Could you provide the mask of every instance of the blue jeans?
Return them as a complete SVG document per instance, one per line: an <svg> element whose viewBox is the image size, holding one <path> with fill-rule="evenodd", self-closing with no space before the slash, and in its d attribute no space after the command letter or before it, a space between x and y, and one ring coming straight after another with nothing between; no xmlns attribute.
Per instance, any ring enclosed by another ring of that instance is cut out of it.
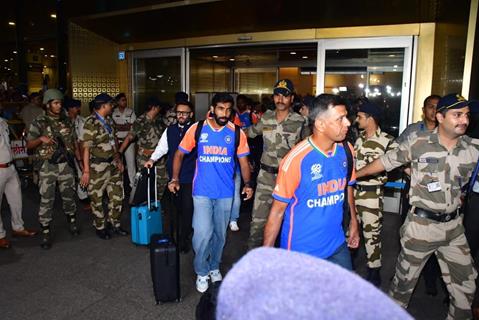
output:
<svg viewBox="0 0 479 320"><path fill-rule="evenodd" d="M350 251L345 241L335 252L334 254L329 257L324 260L326 260L338 265L339 265L348 270L352 270L352 265Z"/></svg>
<svg viewBox="0 0 479 320"><path fill-rule="evenodd" d="M209 271L219 269L221 259L225 242L226 232L230 217L233 198L212 199L202 196L193 196L194 209L193 220L193 227L194 231L193 236L192 243L195 254L193 263L196 274L202 276L208 275Z"/></svg>
<svg viewBox="0 0 479 320"><path fill-rule="evenodd" d="M241 189L240 191L241 185L241 174L242 173L238 172L235 175L235 186L234 197L231 212L231 216L230 221L236 221L239 219L241 203L241 196L240 198Z"/></svg>

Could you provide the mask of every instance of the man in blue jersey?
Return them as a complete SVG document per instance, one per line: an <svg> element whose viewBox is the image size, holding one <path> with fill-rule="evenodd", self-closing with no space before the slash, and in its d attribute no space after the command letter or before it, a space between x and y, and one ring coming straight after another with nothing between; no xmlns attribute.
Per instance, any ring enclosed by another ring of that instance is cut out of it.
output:
<svg viewBox="0 0 479 320"><path fill-rule="evenodd" d="M234 189L235 155L238 159L245 186L242 191L246 195L245 200L251 199L253 192L250 182L250 170L247 156L249 152L246 136L241 130L235 130L235 125L229 121L234 100L228 93L218 93L213 97L209 116L200 127L198 122L189 127L174 156L172 178L168 186L170 191L175 193L180 189L179 176L184 156L197 147L197 167L193 181L193 201L194 205L193 224L194 232L192 242L195 253L194 268L197 275L196 287L199 292L205 292L209 287L208 281L211 277L211 282L221 281L222 277L219 268L226 236L226 231L230 218ZM236 131L240 134L239 143L236 149ZM198 135L195 130L201 130Z"/></svg>
<svg viewBox="0 0 479 320"><path fill-rule="evenodd" d="M304 252L320 258L325 259L351 270L351 259L348 247L357 248L359 243L358 223L355 210L352 186L356 178L353 166L350 181L347 181L348 169L347 151L341 142L345 139L350 123L348 119L345 104L339 96L323 94L314 99L308 118L314 134L297 145L282 160L273 194L273 203L265 229L264 236L264 246L273 246L282 224L281 239L281 247L290 250ZM349 202L351 217L349 228L349 239L346 241L342 226L345 197ZM353 147L348 142L347 146L353 155Z"/></svg>

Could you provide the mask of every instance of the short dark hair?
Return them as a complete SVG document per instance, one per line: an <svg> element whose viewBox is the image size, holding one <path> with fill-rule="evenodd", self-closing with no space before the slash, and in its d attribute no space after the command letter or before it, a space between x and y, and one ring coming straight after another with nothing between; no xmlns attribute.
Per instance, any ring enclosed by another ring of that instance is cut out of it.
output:
<svg viewBox="0 0 479 320"><path fill-rule="evenodd" d="M338 95L328 94L322 94L314 98L308 117L309 122L312 126L319 115L320 116L332 108L339 105L346 105L345 100Z"/></svg>
<svg viewBox="0 0 479 320"><path fill-rule="evenodd" d="M177 101L175 105L175 111L178 105L185 105L189 107L192 112L193 112L194 108L192 103L189 101Z"/></svg>
<svg viewBox="0 0 479 320"><path fill-rule="evenodd" d="M433 94L434 95L431 95L426 98L425 99L423 103L423 108L426 107L427 104L430 100L435 99L440 100L441 98L441 96Z"/></svg>
<svg viewBox="0 0 479 320"><path fill-rule="evenodd" d="M212 99L212 103L211 104L214 108L219 103L230 103L233 107L234 103L234 99L233 98L230 94L223 92L219 93L216 93Z"/></svg>
<svg viewBox="0 0 479 320"><path fill-rule="evenodd" d="M120 93L115 96L115 100L117 101L122 98L126 98L126 94L122 92Z"/></svg>

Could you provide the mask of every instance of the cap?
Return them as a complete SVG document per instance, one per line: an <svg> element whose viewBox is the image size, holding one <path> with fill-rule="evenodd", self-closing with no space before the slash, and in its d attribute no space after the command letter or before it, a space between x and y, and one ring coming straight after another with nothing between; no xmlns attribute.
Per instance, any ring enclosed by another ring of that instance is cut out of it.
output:
<svg viewBox="0 0 479 320"><path fill-rule="evenodd" d="M106 93L101 93L94 98L94 102L97 104L102 104L111 102L115 99Z"/></svg>
<svg viewBox="0 0 479 320"><path fill-rule="evenodd" d="M257 248L248 253L238 261L228 273L221 284L217 300L216 319L228 319L232 320L247 319L317 319L319 314L321 319L329 320L338 319L348 309L347 319L361 320L374 318L383 320L396 319L413 319L407 312L377 288L357 275L331 262L302 253L273 248ZM285 270L294 270L285 281L284 275Z"/></svg>
<svg viewBox="0 0 479 320"><path fill-rule="evenodd" d="M452 93L454 94L449 94L441 98L438 103L436 108L437 112L438 112L448 109L446 110L453 109L459 109L469 105L469 102L463 97L460 94L456 93Z"/></svg>
<svg viewBox="0 0 479 320"><path fill-rule="evenodd" d="M147 99L146 105L149 106L160 106L161 104L160 100L156 97L152 96Z"/></svg>
<svg viewBox="0 0 479 320"><path fill-rule="evenodd" d="M359 106L358 111L358 112L362 112L367 114L371 116L376 119L377 119L381 118L382 114L382 111L380 107L375 104L370 102L367 102Z"/></svg>
<svg viewBox="0 0 479 320"><path fill-rule="evenodd" d="M294 93L294 87L292 82L288 79L281 79L283 80L279 80L275 85L273 91L274 94L281 94L285 96L287 96Z"/></svg>
<svg viewBox="0 0 479 320"><path fill-rule="evenodd" d="M81 108L81 102L80 100L72 99L66 99L64 102L64 106L67 110L71 108L76 107Z"/></svg>

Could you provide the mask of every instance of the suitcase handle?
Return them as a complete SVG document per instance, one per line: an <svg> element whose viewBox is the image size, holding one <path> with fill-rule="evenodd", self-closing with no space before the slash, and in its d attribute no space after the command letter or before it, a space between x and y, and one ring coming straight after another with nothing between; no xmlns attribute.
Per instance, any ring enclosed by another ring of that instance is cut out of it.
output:
<svg viewBox="0 0 479 320"><path fill-rule="evenodd" d="M157 168L158 167L154 166L155 174L154 188L155 198L155 202L154 207L153 209L151 203L150 180L150 168L147 168L147 175L148 179L147 184L147 192L148 206L148 210L150 211L155 210L158 202L157 183L158 185Z"/></svg>

